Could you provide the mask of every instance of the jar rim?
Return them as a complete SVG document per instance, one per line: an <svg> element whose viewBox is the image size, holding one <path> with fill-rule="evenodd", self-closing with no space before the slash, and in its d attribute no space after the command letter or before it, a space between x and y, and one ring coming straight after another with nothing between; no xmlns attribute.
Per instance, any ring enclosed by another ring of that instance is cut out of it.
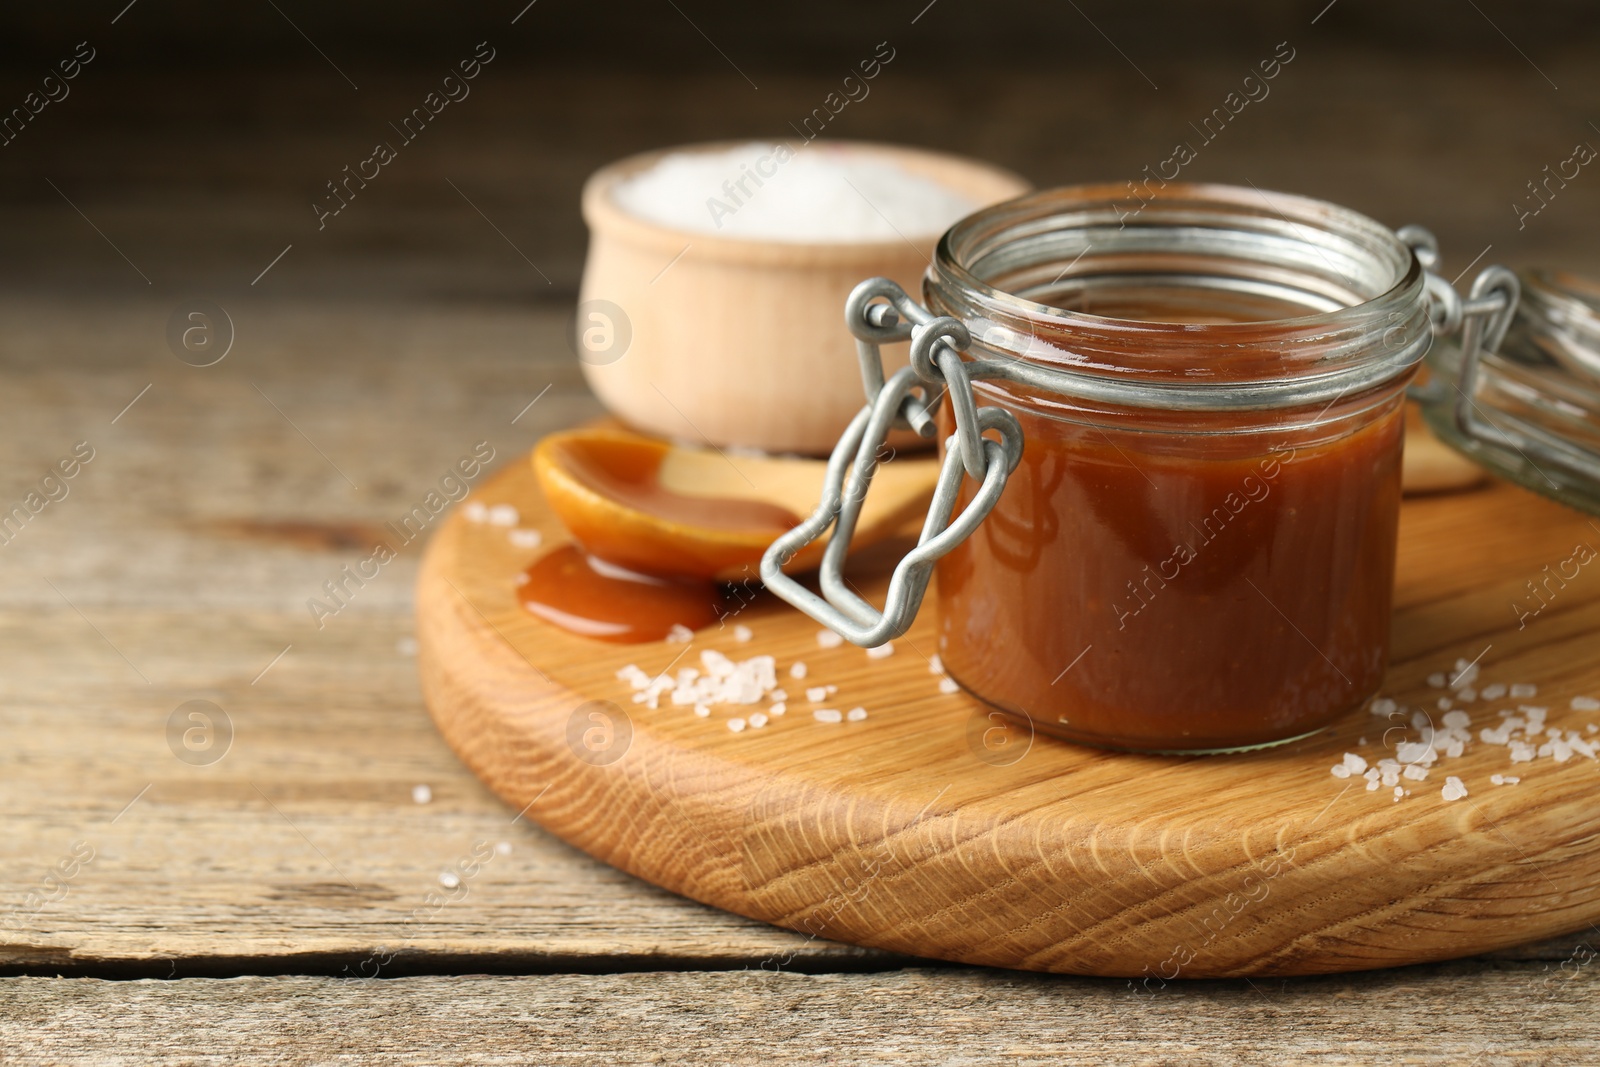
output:
<svg viewBox="0 0 1600 1067"><path fill-rule="evenodd" d="M1067 186L1036 192L974 212L945 233L923 282L929 311L961 320L971 337L968 356L982 365L981 376L1005 378L1043 391L1126 408L1261 410L1327 402L1405 383L1433 342L1427 274L1415 251L1399 235L1362 214L1315 199L1227 185L1170 182L1132 209L1124 191L1112 185ZM1189 322L1112 317L1057 305L1077 296L1191 314ZM1252 308L1305 307L1307 314L1249 318Z"/></svg>
<svg viewBox="0 0 1600 1067"><path fill-rule="evenodd" d="M929 278L955 283L994 306L1039 319L1112 331L1133 330L1201 338L1220 332L1278 334L1284 330L1337 324L1350 313L1408 296L1408 291L1421 289L1424 270L1409 247L1392 230L1368 216L1333 203L1301 195L1216 183L1166 183L1158 189L1146 189L1149 198L1128 198L1127 189L1110 184L1082 184L1041 189L980 209L960 220L943 235L936 248ZM1335 308L1279 318L1250 320L1223 325L1171 322L1104 315L1047 304L989 283L970 268L971 252L985 230L1001 223L1013 231L1077 213L1087 221L1116 214L1120 225L1147 226L1140 218L1150 206L1160 214L1232 209L1234 220L1275 219L1304 239L1307 231L1365 239L1374 258L1392 256L1392 276L1381 288ZM1135 211L1123 211L1119 205L1137 203Z"/></svg>

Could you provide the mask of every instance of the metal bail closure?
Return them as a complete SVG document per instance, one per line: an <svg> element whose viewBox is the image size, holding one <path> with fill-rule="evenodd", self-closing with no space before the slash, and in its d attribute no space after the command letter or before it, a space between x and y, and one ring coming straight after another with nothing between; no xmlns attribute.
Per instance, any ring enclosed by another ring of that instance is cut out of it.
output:
<svg viewBox="0 0 1600 1067"><path fill-rule="evenodd" d="M890 280L874 277L857 286L846 302L846 322L856 338L867 405L856 415L832 452L826 470L822 500L809 518L773 542L761 559L760 572L764 584L782 599L858 646L873 647L899 636L909 628L920 607L935 563L967 538L989 514L1022 455L1023 434L1014 416L999 407L977 407L962 354L971 342L965 326L955 318L934 316ZM950 396L957 431L948 439L931 505L917 544L894 568L881 612L851 590L842 572L858 517L890 431L908 428L927 438L935 433L934 416L946 392ZM784 564L833 527L819 570L820 596L782 572ZM879 345L911 339L911 365L885 380ZM961 514L951 516L965 476L980 484Z"/></svg>

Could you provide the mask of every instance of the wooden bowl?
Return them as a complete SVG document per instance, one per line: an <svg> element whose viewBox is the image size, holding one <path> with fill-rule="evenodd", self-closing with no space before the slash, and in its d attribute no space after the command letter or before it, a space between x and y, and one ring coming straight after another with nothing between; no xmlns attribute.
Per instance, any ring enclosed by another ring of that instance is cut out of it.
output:
<svg viewBox="0 0 1600 1067"><path fill-rule="evenodd" d="M864 401L855 344L843 321L843 305L851 289L865 277L887 276L915 294L940 234L909 234L889 241L801 243L687 232L644 220L625 211L612 196L617 182L653 165L667 150L630 157L594 173L583 191L583 213L592 235L582 285L576 334L594 331L579 349L589 385L611 412L641 430L691 442L817 455L828 453ZM912 173L936 180L983 206L1019 195L1030 187L1020 177L999 168L945 154L895 146L829 142L865 156L886 158ZM891 373L907 360L906 345L885 352ZM716 151L734 144L695 145L691 150Z"/></svg>

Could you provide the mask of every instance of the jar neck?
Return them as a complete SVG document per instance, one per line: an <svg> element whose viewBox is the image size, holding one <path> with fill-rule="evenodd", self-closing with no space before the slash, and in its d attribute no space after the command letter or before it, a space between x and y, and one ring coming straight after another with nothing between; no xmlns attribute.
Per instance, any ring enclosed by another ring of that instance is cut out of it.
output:
<svg viewBox="0 0 1600 1067"><path fill-rule="evenodd" d="M1227 186L1172 183L1133 203L1117 186L1079 186L1038 192L978 212L954 226L941 240L924 286L929 310L963 320L972 335L971 358L1028 365L1024 377L1036 383L1046 369L1052 392L1091 403L1176 410L1261 410L1311 405L1401 388L1431 342L1423 269L1409 247L1387 228L1357 213L1312 199Z"/></svg>

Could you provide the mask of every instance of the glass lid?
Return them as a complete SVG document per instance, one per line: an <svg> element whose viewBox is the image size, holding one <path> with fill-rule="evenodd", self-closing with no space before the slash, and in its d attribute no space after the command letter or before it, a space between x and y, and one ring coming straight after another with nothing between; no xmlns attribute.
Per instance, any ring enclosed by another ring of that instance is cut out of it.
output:
<svg viewBox="0 0 1600 1067"><path fill-rule="evenodd" d="M1581 510L1600 515L1600 282L1565 272L1534 270L1519 274L1520 299L1499 346L1481 342L1482 333L1437 341L1427 360L1432 378L1413 391L1431 428L1443 440L1498 475Z"/></svg>

